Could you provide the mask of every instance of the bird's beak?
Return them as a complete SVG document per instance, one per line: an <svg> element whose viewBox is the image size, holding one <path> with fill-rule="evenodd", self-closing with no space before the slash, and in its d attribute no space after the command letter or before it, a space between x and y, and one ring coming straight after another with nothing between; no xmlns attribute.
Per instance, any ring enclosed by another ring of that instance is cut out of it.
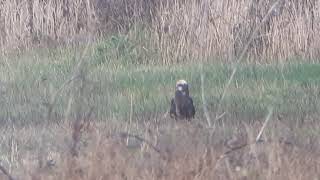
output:
<svg viewBox="0 0 320 180"><path fill-rule="evenodd" d="M183 90L182 86L178 86L177 89L179 91L183 91Z"/></svg>

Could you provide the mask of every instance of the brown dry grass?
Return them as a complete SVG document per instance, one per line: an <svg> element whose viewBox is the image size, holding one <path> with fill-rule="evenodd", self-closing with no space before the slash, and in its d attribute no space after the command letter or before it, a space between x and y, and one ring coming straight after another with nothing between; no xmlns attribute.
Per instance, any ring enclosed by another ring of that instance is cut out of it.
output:
<svg viewBox="0 0 320 180"><path fill-rule="evenodd" d="M9 172L19 179L31 179L35 180L48 179L295 179L319 179L319 143L311 142L312 136L308 135L303 138L299 135L295 137L295 133L304 133L304 129L310 129L315 130L315 126L290 127L272 117L272 123L268 125L269 130L264 133L264 142L250 145L240 149L235 148L253 141L262 123L249 124L243 123L236 125L228 124L224 128L220 127L211 135L211 130L198 124L196 120L191 123L179 122L173 122L168 119L163 119L159 122L149 121L142 123L136 123L132 133L138 132L138 136L154 145L160 151L158 152L143 142L131 137L127 142L127 136L123 135L125 124L115 123L93 123L82 132L78 156L72 156L71 152L73 141L71 137L74 131L73 126L66 123L59 126L51 125L45 128L35 127L16 128L13 135L9 138L12 145L9 149L11 166ZM237 149L225 155L230 149ZM315 140L319 142L319 136Z"/></svg>
<svg viewBox="0 0 320 180"><path fill-rule="evenodd" d="M167 1L154 0L150 1L140 0L109 1L89 0L51 0L47 1L34 0L1 1L0 6L0 46L3 52L14 49L21 49L30 48L36 45L47 47L53 47L59 44L70 44L86 42L88 34L96 38L117 33L124 34L129 37L135 36L142 30L147 42L150 41L151 46L145 46L141 43L134 46L141 46L146 52L155 49L159 51L161 57L155 59L156 63L162 63L167 64L192 60L202 60L214 59L226 62L232 62L247 41L255 27L260 23L274 1L246 0L237 1L233 0L221 1L206 0L200 1L185 1L181 0ZM320 55L320 32L319 19L320 13L319 2L315 0L298 1L294 0L285 1L283 0L273 12L271 18L258 33L248 53L248 61L257 63L285 61L289 58L302 57L314 60ZM143 61L150 62L147 58Z"/></svg>

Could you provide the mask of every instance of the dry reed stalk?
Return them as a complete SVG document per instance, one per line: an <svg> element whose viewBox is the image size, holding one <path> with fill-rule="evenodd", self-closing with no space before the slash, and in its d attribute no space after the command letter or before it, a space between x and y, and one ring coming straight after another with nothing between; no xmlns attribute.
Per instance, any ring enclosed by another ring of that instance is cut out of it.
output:
<svg viewBox="0 0 320 180"><path fill-rule="evenodd" d="M161 20L159 29L169 29L162 32L161 41L162 46L158 49L163 49L166 54L171 50L176 52L177 48L181 48L176 44L183 44L186 49L184 56L196 59L197 62L199 58L206 59L212 57L220 57L223 59L233 60L230 57L234 41L242 41L246 43L247 39L242 39L232 38L231 31L237 24L244 25L249 21L256 21L258 17L250 11L249 7L263 10L268 7L264 3L252 4L248 1L220 1L210 2L208 7L204 9L206 1L201 2L192 4L192 3L179 4L179 7L175 7L176 3L172 3L172 6L159 9L164 12ZM312 25L306 24L303 28L303 23L293 19L290 24L301 33L292 32L289 28L276 25L285 22L293 15L282 13L284 11L295 11L289 6L291 2L286 2L284 6L282 3L271 12L269 19L263 29L268 28L271 30L259 31L259 36L255 37L255 44L251 46L248 54L255 53L256 49L261 47L261 60L271 58L277 60L285 54L289 57L293 57L294 49L299 49L299 44L290 43L291 37L300 37L306 40L312 33L305 30ZM246 29L238 29L238 33L253 34L249 30L255 27L257 23L253 23ZM286 37L285 41L281 40L281 47L274 47L273 42L280 42L277 39ZM306 13L315 13L314 6L310 6L310 8L305 9ZM210 9L207 17L198 12L206 12L207 9ZM288 34L282 31L283 28L290 30ZM256 41L262 41L263 44L258 45ZM275 37L276 32L280 32L279 36ZM256 63L261 61L255 58ZM293 12L293 14L298 14L298 12ZM184 38L180 38L182 34ZM308 44L312 44L311 40ZM200 58L197 54L201 54ZM285 45L289 48L284 48ZM229 13L231 12L238 12L236 13ZM177 61L175 58L173 61ZM179 9L179 11L174 10Z"/></svg>
<svg viewBox="0 0 320 180"><path fill-rule="evenodd" d="M242 143L241 144L234 147L232 147L228 150L223 153L223 154L219 156L216 162L217 162L214 169L216 170L218 166L221 161L221 160L225 159L225 162L228 162L225 158L229 156L232 153L248 147L251 148L255 145L261 141L261 136L265 128L271 117L273 113L273 108L269 108L268 114L266 117L265 121L260 130L255 140L252 139L251 141L249 138L248 142ZM249 133L249 129L247 125L245 125L247 133L248 134L252 134L250 133ZM258 153L254 150L253 151L255 154ZM259 166L260 167L261 167L260 162L258 162Z"/></svg>
<svg viewBox="0 0 320 180"><path fill-rule="evenodd" d="M261 137L264 130L271 117L273 113L273 108L270 108L268 114L264 123L260 130L258 135L257 136L255 141L257 142L261 141Z"/></svg>
<svg viewBox="0 0 320 180"><path fill-rule="evenodd" d="M247 51L254 39L261 27L268 21L272 14L275 8L279 5L282 0L277 0L272 6L264 17L260 24L256 27L255 28L248 41L244 47L242 51L235 64L231 74L225 86L222 94L219 100L218 107L216 112L219 113L219 109L220 111L222 101L223 101L227 91L232 82L235 75L237 71L239 63L243 60Z"/></svg>
<svg viewBox="0 0 320 180"><path fill-rule="evenodd" d="M246 43L248 37L268 8L272 1L257 1L253 2L249 0L237 1L232 0L220 1L207 0L203 1L185 1L177 0L171 1L167 0L163 1L158 0L152 1L137 0L111 1L105 2L94 0L58 0L50 1L30 0L4 1L0 6L0 45L2 50L32 48L35 44L46 47L55 47L55 45L82 42L86 35L93 34L97 37L116 32L130 34L131 30L135 32L141 24L150 35L149 40L152 48L159 50L161 56L156 63L170 64L188 61L200 61L215 58L214 61L232 62L233 52ZM258 34L248 52L248 62L272 62L293 57L316 58L320 55L319 45L317 41L320 27L317 18L320 14L320 3L313 0L303 1L289 0L284 2L273 11L270 19ZM150 62L146 59L142 61Z"/></svg>
<svg viewBox="0 0 320 180"><path fill-rule="evenodd" d="M129 134L130 134L132 121L133 107L133 94L131 94L130 97L130 109L129 120L129 124L126 124L126 132ZM126 140L126 144L128 147L129 141L129 136L128 136Z"/></svg>
<svg viewBox="0 0 320 180"><path fill-rule="evenodd" d="M203 69L201 69L201 93L202 101L202 105L206 119L209 127L213 126L212 125L211 120L208 109L207 108L207 104L204 91L204 78Z"/></svg>
<svg viewBox="0 0 320 180"><path fill-rule="evenodd" d="M9 180L15 180L15 178L13 178L13 176L8 172L6 168L4 168L1 164L0 167L0 171L5 175L6 175Z"/></svg>

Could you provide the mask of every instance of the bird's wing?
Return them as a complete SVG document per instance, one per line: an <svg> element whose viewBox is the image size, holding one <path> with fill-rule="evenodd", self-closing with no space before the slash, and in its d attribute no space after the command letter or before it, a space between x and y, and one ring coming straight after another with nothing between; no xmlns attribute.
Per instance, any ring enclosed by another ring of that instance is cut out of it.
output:
<svg viewBox="0 0 320 180"><path fill-rule="evenodd" d="M190 97L189 96L189 101L190 111L189 112L192 117L194 117L195 113L195 109L192 98Z"/></svg>
<svg viewBox="0 0 320 180"><path fill-rule="evenodd" d="M171 118L174 118L172 117L176 116L176 107L174 99L174 97L171 101L170 112L169 113Z"/></svg>

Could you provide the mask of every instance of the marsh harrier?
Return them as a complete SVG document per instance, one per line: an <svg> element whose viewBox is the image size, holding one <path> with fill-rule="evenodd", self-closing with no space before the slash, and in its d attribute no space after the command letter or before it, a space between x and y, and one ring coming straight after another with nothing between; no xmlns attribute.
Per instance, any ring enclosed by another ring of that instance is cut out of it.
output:
<svg viewBox="0 0 320 180"><path fill-rule="evenodd" d="M189 87L188 83L184 80L179 80L176 84L175 94L171 101L170 113L170 117L172 118L179 119L185 119L189 120L192 118L194 118L195 112L195 107L194 107L192 98L189 95Z"/></svg>

